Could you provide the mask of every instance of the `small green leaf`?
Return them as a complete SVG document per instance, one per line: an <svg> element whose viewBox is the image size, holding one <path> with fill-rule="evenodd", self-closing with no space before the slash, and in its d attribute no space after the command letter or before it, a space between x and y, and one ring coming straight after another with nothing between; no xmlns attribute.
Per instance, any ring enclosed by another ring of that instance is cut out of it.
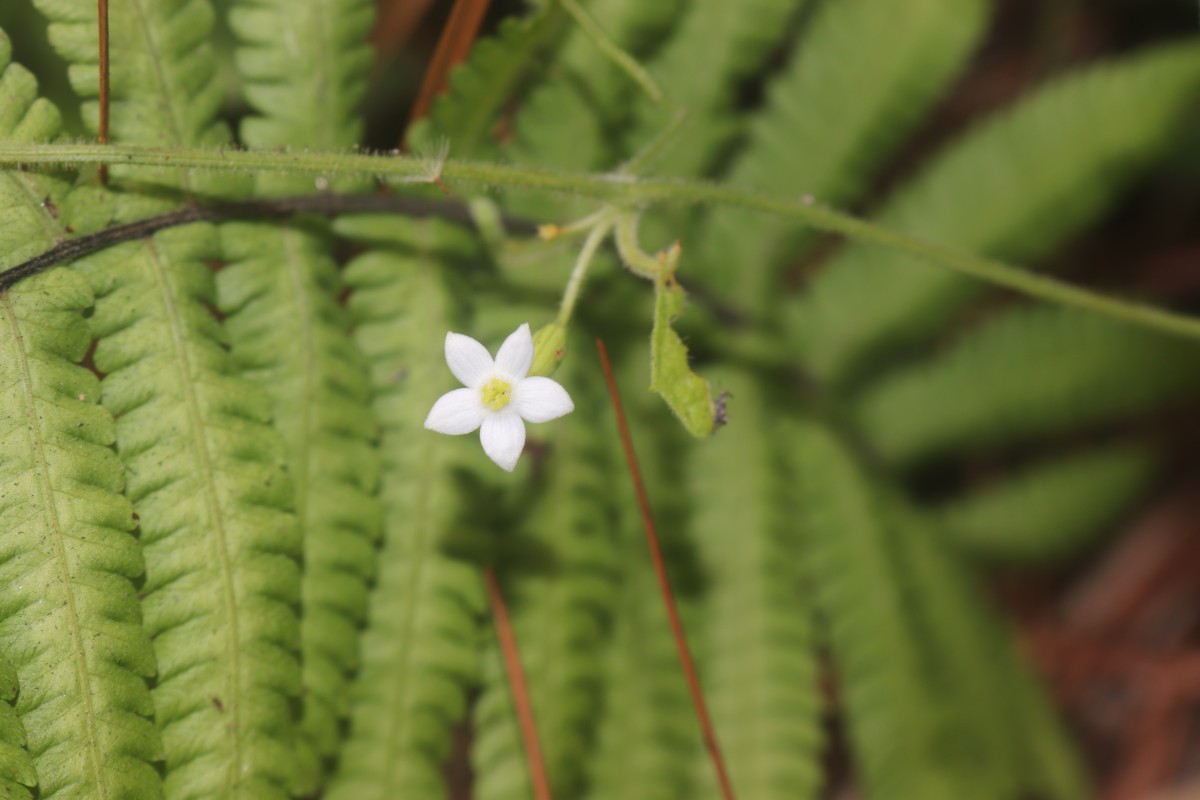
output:
<svg viewBox="0 0 1200 800"><path fill-rule="evenodd" d="M710 436L715 427L715 408L709 383L689 369L687 348L671 326L671 322L681 313L686 296L682 288L668 271L663 269L656 281L656 298L654 320L651 342L651 390L661 396L691 434L699 438Z"/></svg>

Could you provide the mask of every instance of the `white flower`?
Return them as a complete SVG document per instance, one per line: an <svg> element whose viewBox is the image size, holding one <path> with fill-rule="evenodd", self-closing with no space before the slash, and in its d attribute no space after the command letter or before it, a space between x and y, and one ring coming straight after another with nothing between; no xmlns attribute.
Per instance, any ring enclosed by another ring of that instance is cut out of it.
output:
<svg viewBox="0 0 1200 800"><path fill-rule="evenodd" d="M445 434L460 435L479 429L484 452L500 467L511 473L525 444L525 422L545 422L562 416L574 410L573 402L560 384L546 377L527 377L535 353L529 325L524 323L502 343L494 361L482 344L467 336L452 332L447 333L445 344L446 361L452 373L466 388L452 390L437 400L425 420L424 428Z"/></svg>

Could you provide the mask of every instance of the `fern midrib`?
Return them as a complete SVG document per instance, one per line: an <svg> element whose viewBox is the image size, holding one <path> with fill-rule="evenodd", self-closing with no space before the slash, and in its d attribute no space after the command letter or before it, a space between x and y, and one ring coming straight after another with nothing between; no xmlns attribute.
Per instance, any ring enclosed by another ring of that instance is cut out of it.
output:
<svg viewBox="0 0 1200 800"><path fill-rule="evenodd" d="M417 511L408 527L419 532L416 541L409 544L410 562L407 587L411 587L405 606L401 642L411 642L412 631L415 627L417 612L427 565L426 541L431 529L433 484L438 474L438 469L422 469L420 478ZM410 718L402 706L411 687L411 680L392 680L394 689L389 706L392 710L389 720L385 753L394 754L398 752L397 743ZM433 303L417 303L422 315L422 330L440 329L440 320L432 320L432 311L437 305ZM425 441L418 463L428 465L433 462L438 444L434 436L422 436ZM422 229L421 254L423 263L431 260L433 247L430 226L424 225ZM384 786L394 789L395 771L401 759L392 757L389 761L384 777ZM416 647L405 647L402 675L411 676Z"/></svg>
<svg viewBox="0 0 1200 800"><path fill-rule="evenodd" d="M213 546L220 575L220 590L225 612L229 659L229 702L224 704L232 721L227 727L234 755L231 789L236 793L241 774L242 754L241 724L239 627L236 609L236 600L227 537L213 476L212 460L208 448L201 415L192 380L191 362L187 352L183 328L171 291L171 287L153 241L149 239L144 243L160 293L177 365L182 373L181 381L195 453L199 462L205 497L213 532Z"/></svg>
<svg viewBox="0 0 1200 800"><path fill-rule="evenodd" d="M156 85L159 89L156 93L160 106L165 112L164 119L169 126L174 144L194 144L189 137L184 137L182 124L176 115L176 104L171 101L171 95L162 66L163 61L158 41L155 37L153 27L149 24L142 0L129 0L142 33L151 62ZM180 186L188 192L192 189L190 175L186 170L180 169ZM182 101L179 106L184 106Z"/></svg>
<svg viewBox="0 0 1200 800"><path fill-rule="evenodd" d="M293 292L303 346L300 368L302 372L301 432L300 442L296 443L296 468L293 475L297 516L304 525L304 530L308 531L309 521L306 515L309 472L314 465L310 463L310 442L316 432L312 425L312 418L316 365L313 317L312 307L300 263L303 257L297 248L296 239L300 234L290 228L280 230L284 243L287 274Z"/></svg>
<svg viewBox="0 0 1200 800"><path fill-rule="evenodd" d="M49 475L49 468L42 437L34 431L40 431L39 424L34 408L35 397L22 335L8 293L0 293L0 301L3 305L14 341L27 422L27 439L34 458L34 467L42 508L51 524L54 536L55 558L60 576L64 576L62 588L65 595L71 642L76 658L76 677L84 707L86 732L88 740L88 759L94 775L96 789L101 800L107 800L110 795L101 764L103 760L97 734L98 723L93 702L86 653L82 643L82 628L79 621L68 558L63 542L64 534Z"/></svg>

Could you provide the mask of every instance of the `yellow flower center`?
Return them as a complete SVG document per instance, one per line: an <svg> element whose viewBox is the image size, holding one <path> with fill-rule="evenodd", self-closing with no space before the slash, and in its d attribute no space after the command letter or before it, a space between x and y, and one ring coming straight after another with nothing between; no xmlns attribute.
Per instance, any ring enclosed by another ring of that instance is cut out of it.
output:
<svg viewBox="0 0 1200 800"><path fill-rule="evenodd" d="M510 383L499 378L494 378L482 388L482 401L484 405L493 410L500 410L510 402L512 387Z"/></svg>

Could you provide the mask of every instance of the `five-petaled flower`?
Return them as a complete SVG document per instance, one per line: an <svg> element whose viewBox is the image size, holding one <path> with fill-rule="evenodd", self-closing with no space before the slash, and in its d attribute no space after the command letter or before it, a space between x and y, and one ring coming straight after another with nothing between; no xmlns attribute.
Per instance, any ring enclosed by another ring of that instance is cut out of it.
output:
<svg viewBox="0 0 1200 800"><path fill-rule="evenodd" d="M535 353L529 324L523 324L502 343L494 361L484 346L470 337L452 332L446 333L445 356L450 370L465 387L448 392L436 401L423 424L427 429L451 435L468 434L479 428L484 452L498 465L511 473L525 444L525 422L544 422L563 416L575 409L572 401L562 385L546 377L527 377Z"/></svg>

